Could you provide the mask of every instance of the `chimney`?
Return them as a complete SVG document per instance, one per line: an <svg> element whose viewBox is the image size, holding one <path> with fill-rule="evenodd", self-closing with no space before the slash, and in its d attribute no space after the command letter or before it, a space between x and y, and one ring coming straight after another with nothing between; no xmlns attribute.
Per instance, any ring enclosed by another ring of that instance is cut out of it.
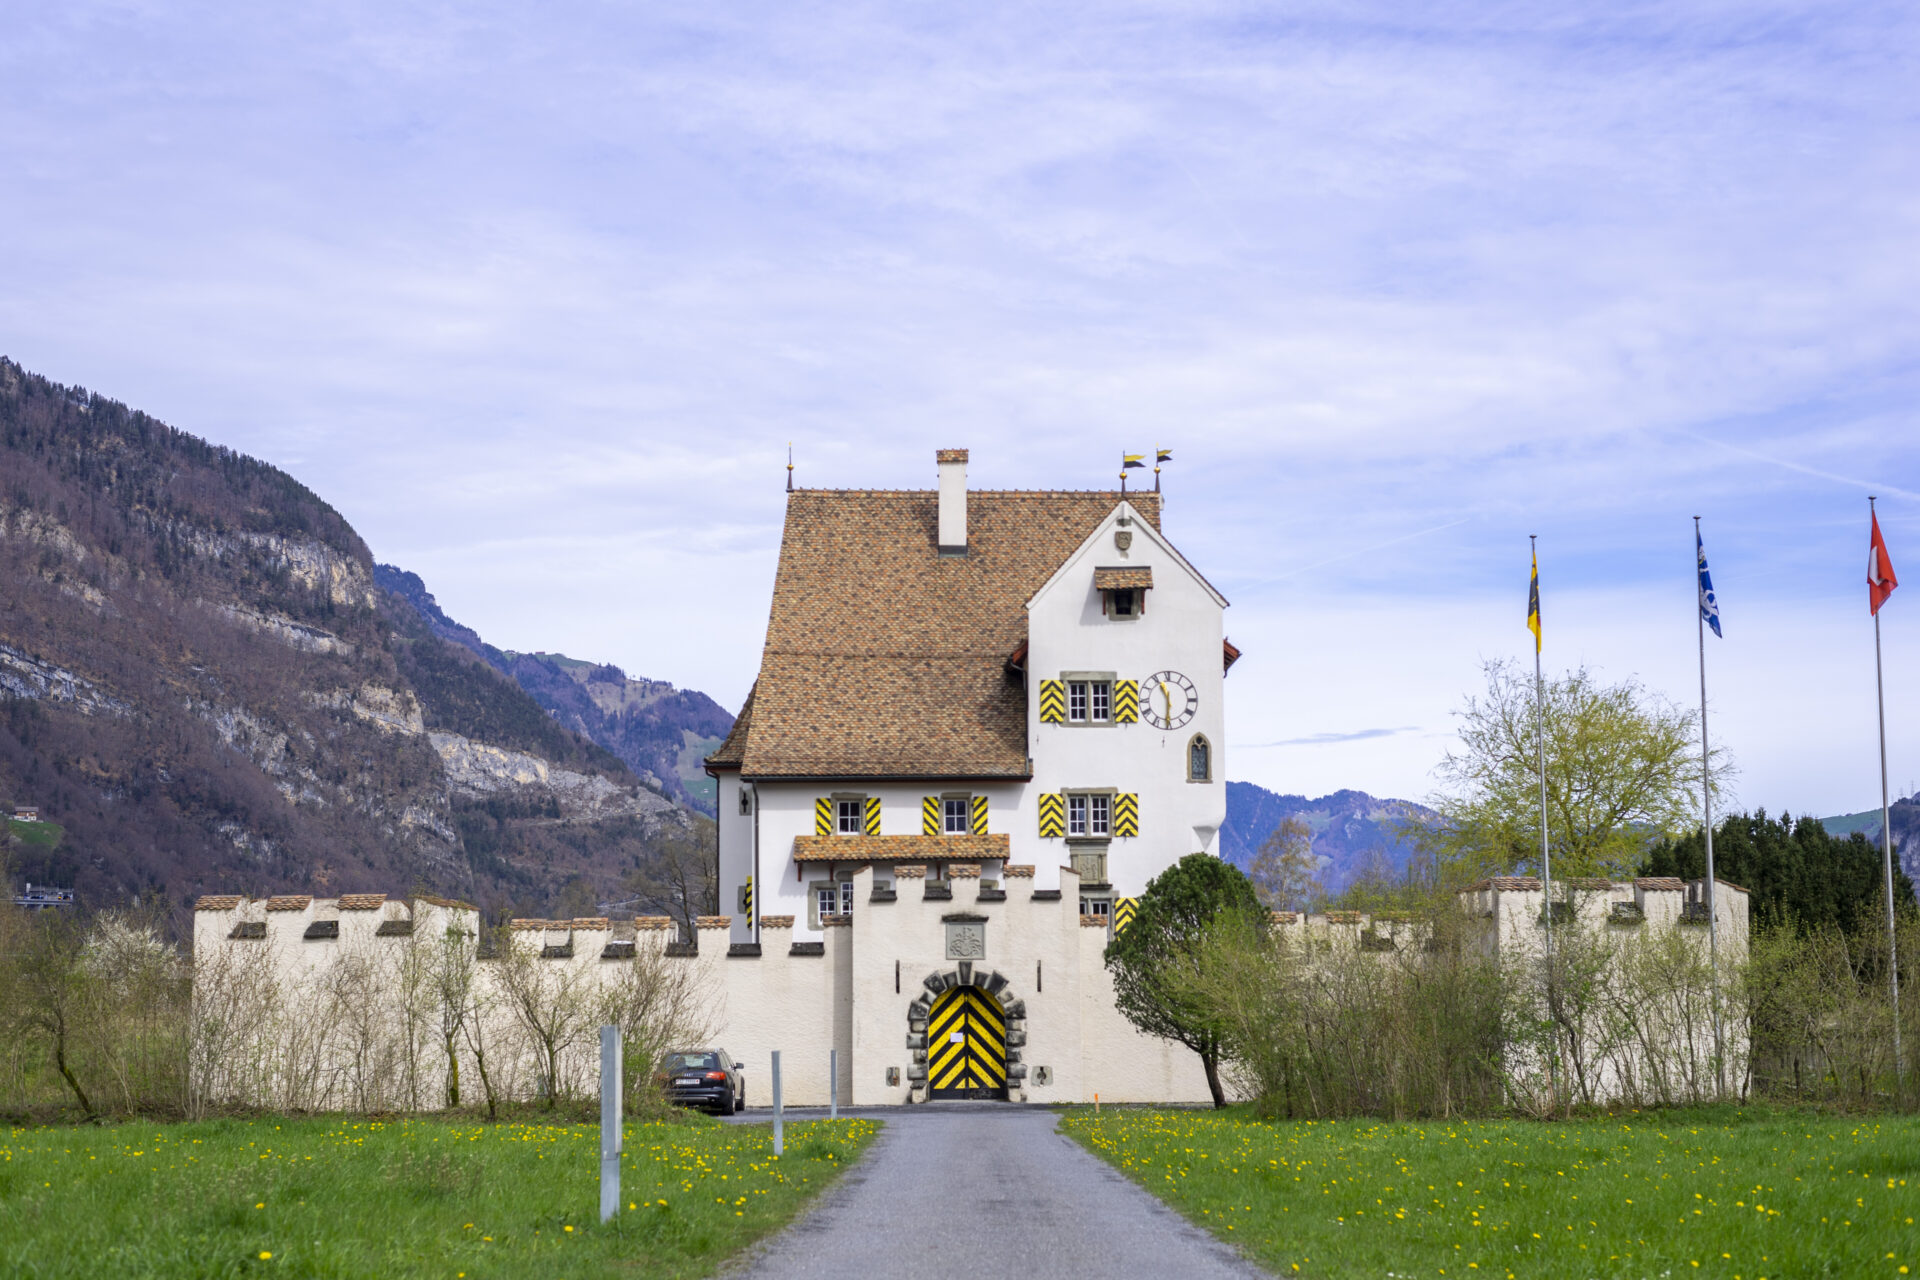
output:
<svg viewBox="0 0 1920 1280"><path fill-rule="evenodd" d="M966 467L969 452L965 449L941 449L936 452L939 480L937 548L940 555L961 556L967 553L967 518Z"/></svg>

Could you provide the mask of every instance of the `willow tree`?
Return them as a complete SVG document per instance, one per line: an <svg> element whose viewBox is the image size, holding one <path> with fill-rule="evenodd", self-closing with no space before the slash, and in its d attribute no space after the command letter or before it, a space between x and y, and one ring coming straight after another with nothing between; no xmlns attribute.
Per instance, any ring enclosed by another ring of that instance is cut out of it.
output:
<svg viewBox="0 0 1920 1280"><path fill-rule="evenodd" d="M1460 745L1445 756L1438 770L1444 790L1430 801L1440 816L1420 835L1447 880L1540 870L1541 772L1536 732L1543 729L1549 840L1554 876L1632 876L1652 843L1700 825L1702 776L1698 715L1648 690L1634 679L1604 685L1583 667L1544 681L1544 716L1536 709L1535 675L1517 664L1496 660L1485 665L1486 690L1458 711ZM1708 782L1717 796L1732 772L1716 749Z"/></svg>

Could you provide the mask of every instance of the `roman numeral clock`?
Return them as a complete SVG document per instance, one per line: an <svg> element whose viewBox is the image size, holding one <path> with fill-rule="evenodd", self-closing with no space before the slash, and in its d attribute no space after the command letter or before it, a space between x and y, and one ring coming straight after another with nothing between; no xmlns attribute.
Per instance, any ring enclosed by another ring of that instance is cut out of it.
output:
<svg viewBox="0 0 1920 1280"><path fill-rule="evenodd" d="M1142 684L1143 717L1150 725L1163 730L1178 729L1189 723L1197 712L1199 699L1196 687L1188 677L1176 671L1163 670L1148 677Z"/></svg>

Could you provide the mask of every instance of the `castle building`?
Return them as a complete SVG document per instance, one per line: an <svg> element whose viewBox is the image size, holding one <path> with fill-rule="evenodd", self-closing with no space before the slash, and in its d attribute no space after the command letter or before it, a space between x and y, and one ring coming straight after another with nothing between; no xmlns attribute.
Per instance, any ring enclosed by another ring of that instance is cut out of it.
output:
<svg viewBox="0 0 1920 1280"><path fill-rule="evenodd" d="M938 451L938 491L796 491L790 497L761 670L731 735L705 763L718 784L718 879L734 945L759 944L765 913L794 916L796 940L817 941L833 917L857 913L853 876L871 867L878 892L893 891L898 866L922 866L934 886L956 865L975 867L988 885L1031 872L1038 890L1060 890L1060 867L1074 870L1081 914L1108 917L1181 855L1214 851L1225 811L1223 681L1238 652L1222 637L1223 598L1162 534L1158 493L967 491L965 450Z"/></svg>

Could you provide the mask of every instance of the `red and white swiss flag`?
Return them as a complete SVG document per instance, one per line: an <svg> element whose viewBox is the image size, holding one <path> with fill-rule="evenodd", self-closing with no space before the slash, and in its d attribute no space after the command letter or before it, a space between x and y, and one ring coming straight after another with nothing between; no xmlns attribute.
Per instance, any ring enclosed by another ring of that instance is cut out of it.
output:
<svg viewBox="0 0 1920 1280"><path fill-rule="evenodd" d="M1867 579L1869 587L1870 613L1877 616L1878 611L1899 584L1888 554L1877 520L1877 512L1872 518Z"/></svg>

